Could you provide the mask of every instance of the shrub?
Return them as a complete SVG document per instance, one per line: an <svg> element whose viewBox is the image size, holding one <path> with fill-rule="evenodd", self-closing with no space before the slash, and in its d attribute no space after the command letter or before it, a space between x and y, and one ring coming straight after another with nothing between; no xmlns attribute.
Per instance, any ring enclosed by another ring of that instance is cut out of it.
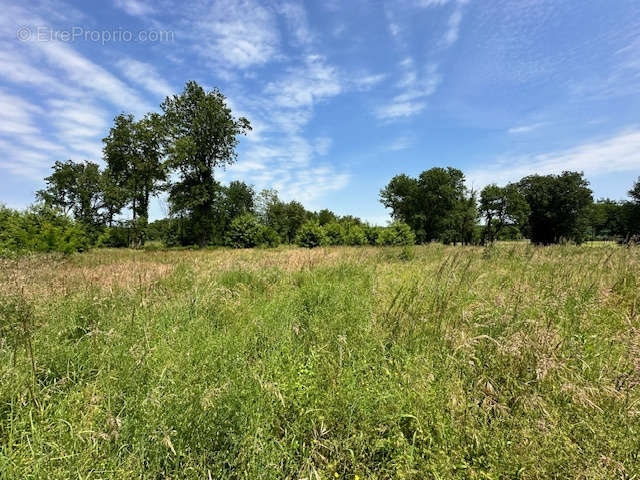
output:
<svg viewBox="0 0 640 480"><path fill-rule="evenodd" d="M377 241L378 245L395 246L402 246L413 245L415 242L415 236L410 227L406 223L400 222L395 222L390 225L380 230Z"/></svg>
<svg viewBox="0 0 640 480"><path fill-rule="evenodd" d="M378 238L380 234L383 229L383 227L368 225L364 225L363 230L364 234L369 245L378 245Z"/></svg>
<svg viewBox="0 0 640 480"><path fill-rule="evenodd" d="M344 236L344 245L358 246L368 244L367 238L364 232L363 228L355 224L351 224L347 226L345 235Z"/></svg>
<svg viewBox="0 0 640 480"><path fill-rule="evenodd" d="M331 222L321 228L323 228L327 237L328 244L334 246L341 245L345 245L345 229L340 223L336 222Z"/></svg>
<svg viewBox="0 0 640 480"><path fill-rule="evenodd" d="M260 243L261 239L262 228L255 216L250 214L245 214L234 218L231 222L225 238L226 245L235 248L250 248L254 247Z"/></svg>
<svg viewBox="0 0 640 480"><path fill-rule="evenodd" d="M259 234L259 238L258 245L265 247L276 247L280 245L281 241L280 237L276 231L276 230L269 226L261 226Z"/></svg>
<svg viewBox="0 0 640 480"><path fill-rule="evenodd" d="M130 234L131 232L130 228L124 225L116 225L118 226L107 227L103 233L99 235L96 246L98 247L121 248L130 246L131 238Z"/></svg>
<svg viewBox="0 0 640 480"><path fill-rule="evenodd" d="M40 207L34 207L24 212L17 211L0 206L0 251L7 253L14 253L19 254L31 252L57 252L70 253L86 250L91 243L91 239L85 228L80 224L51 209Z"/></svg>
<svg viewBox="0 0 640 480"><path fill-rule="evenodd" d="M323 228L318 224L312 221L308 221L300 227L296 239L296 243L301 247L312 248L320 246L324 246L328 244L328 239Z"/></svg>

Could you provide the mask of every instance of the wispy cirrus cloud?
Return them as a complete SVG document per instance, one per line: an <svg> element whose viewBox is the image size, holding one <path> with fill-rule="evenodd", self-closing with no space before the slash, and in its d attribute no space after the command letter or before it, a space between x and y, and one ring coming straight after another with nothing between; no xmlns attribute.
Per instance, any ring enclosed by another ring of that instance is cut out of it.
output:
<svg viewBox="0 0 640 480"><path fill-rule="evenodd" d="M465 0L458 0L453 11L450 16L447 23L447 29L443 39L446 46L451 46L457 41L459 37L460 29L463 17L463 5L468 2Z"/></svg>
<svg viewBox="0 0 640 480"><path fill-rule="evenodd" d="M342 86L335 68L328 64L321 55L309 55L304 58L302 66L292 68L279 80L269 83L265 89L265 93L270 96L271 100L281 107L291 108L310 107L320 100L340 94L342 90Z"/></svg>
<svg viewBox="0 0 640 480"><path fill-rule="evenodd" d="M415 138L411 136L405 136L401 136L392 141L387 148L388 150L393 151L399 151L404 150L409 148L415 144Z"/></svg>
<svg viewBox="0 0 640 480"><path fill-rule="evenodd" d="M115 0L115 6L123 10L130 15L135 16L146 16L151 14L155 12L155 8L148 1L142 0Z"/></svg>
<svg viewBox="0 0 640 480"><path fill-rule="evenodd" d="M284 18L287 24L289 31L298 44L303 45L308 45L313 41L314 37L310 29L306 11L302 3L288 2L284 2L278 6L278 11Z"/></svg>
<svg viewBox="0 0 640 480"><path fill-rule="evenodd" d="M396 87L399 91L390 102L380 106L375 110L376 117L383 120L391 120L400 118L413 116L423 111L427 105L426 101L428 97L434 94L441 81L441 75L439 74L437 65L433 64L428 65L421 70L415 67L413 60L409 58L402 61L400 64L404 71Z"/></svg>
<svg viewBox="0 0 640 480"><path fill-rule="evenodd" d="M524 134L532 132L542 127L547 124L544 122L540 122L536 123L529 124L516 126L508 129L508 134Z"/></svg>
<svg viewBox="0 0 640 480"><path fill-rule="evenodd" d="M515 181L527 175L534 174L556 174L566 170L577 171L582 171L588 176L594 176L605 173L624 172L632 172L637 173L640 169L640 128L626 130L608 138L589 141L567 149L538 154L527 155L505 156L499 161L469 173L468 179L476 185L485 185L491 183L502 184L511 181Z"/></svg>
<svg viewBox="0 0 640 480"><path fill-rule="evenodd" d="M161 76L153 65L130 58L122 58L117 63L118 68L122 71L125 77L134 83L139 85L151 93L162 98L171 95L174 91L165 79Z"/></svg>
<svg viewBox="0 0 640 480"><path fill-rule="evenodd" d="M35 123L34 114L43 114L43 109L36 105L22 98L0 90L0 110L3 114L0 118L0 133L9 134L24 135L37 134L39 130Z"/></svg>
<svg viewBox="0 0 640 480"><path fill-rule="evenodd" d="M280 37L275 12L255 0L217 0L213 2L197 2L193 4L188 17L188 22L185 26L187 31L190 31L195 43L194 47L202 57L206 58L221 70L236 69L242 70L254 66L264 65L280 54Z"/></svg>

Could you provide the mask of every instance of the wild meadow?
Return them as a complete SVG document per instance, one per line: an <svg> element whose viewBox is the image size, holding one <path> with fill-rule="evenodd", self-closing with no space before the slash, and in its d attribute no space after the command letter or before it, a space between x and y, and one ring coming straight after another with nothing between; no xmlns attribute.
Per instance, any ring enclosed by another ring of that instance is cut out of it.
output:
<svg viewBox="0 0 640 480"><path fill-rule="evenodd" d="M0 477L9 479L222 478L359 479L638 478L640 468L640 248L603 244L540 247L507 242L488 247L457 247L434 244L411 247L333 247L310 249L100 250L66 256L44 254L0 260Z"/></svg>

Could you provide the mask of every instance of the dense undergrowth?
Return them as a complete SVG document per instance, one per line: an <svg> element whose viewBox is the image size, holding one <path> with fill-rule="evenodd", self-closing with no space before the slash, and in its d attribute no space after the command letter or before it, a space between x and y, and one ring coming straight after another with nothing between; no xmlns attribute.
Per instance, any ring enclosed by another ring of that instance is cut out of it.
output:
<svg viewBox="0 0 640 480"><path fill-rule="evenodd" d="M0 299L3 316L0 356L0 475L4 478L575 478L632 478L640 474L640 322L638 315L640 248L563 246L539 248L521 244L499 244L492 248L429 246L407 248L338 248L259 250L162 251L101 250L67 257L37 256L1 261Z"/></svg>

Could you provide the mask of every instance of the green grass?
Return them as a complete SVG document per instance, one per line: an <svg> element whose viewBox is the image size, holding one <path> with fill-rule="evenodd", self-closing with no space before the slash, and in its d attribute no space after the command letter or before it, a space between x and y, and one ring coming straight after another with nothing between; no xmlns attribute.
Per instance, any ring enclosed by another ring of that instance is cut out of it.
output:
<svg viewBox="0 0 640 480"><path fill-rule="evenodd" d="M161 251L100 250L70 257L38 256L0 263L0 297L5 304L18 296L33 308L32 340L35 363L35 388L28 354L19 346L14 367L11 338L0 339L0 478L213 478L370 479L395 478L637 478L640 473L640 249L604 245L600 248L565 246L538 248L524 244L503 244L491 248L428 246L401 249L354 248L253 250Z"/></svg>

